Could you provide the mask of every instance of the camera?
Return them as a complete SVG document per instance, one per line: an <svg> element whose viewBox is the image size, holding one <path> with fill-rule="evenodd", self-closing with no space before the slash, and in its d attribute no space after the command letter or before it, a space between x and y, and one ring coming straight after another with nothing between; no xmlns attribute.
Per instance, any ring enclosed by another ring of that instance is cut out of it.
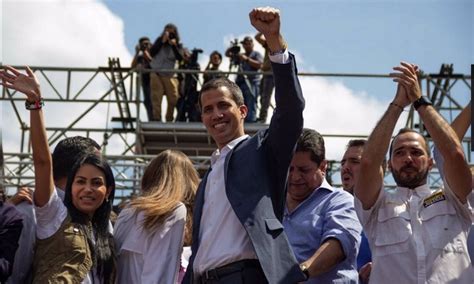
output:
<svg viewBox="0 0 474 284"><path fill-rule="evenodd" d="M176 34L172 32L171 31L168 35L168 37L170 40L175 39L176 39Z"/></svg>
<svg viewBox="0 0 474 284"><path fill-rule="evenodd" d="M194 48L193 50L192 48L192 52L190 60L190 65L193 66L198 65L198 57L199 53L202 53L203 51L203 50L198 48Z"/></svg>
<svg viewBox="0 0 474 284"><path fill-rule="evenodd" d="M241 48L239 44L239 43L237 38L230 42L231 44L230 48L228 50L231 60L231 64L235 65L239 65L240 64L240 60L239 55Z"/></svg>
<svg viewBox="0 0 474 284"><path fill-rule="evenodd" d="M139 47L141 51L144 51L149 48L150 43L146 42L143 43L139 45L141 46Z"/></svg>

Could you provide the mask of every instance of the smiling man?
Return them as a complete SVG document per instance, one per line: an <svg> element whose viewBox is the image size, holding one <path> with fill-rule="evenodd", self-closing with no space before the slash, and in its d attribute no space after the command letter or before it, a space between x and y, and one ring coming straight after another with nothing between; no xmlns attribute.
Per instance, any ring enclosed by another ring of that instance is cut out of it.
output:
<svg viewBox="0 0 474 284"><path fill-rule="evenodd" d="M295 154L290 164L289 185L283 224L288 237L301 268L307 276L308 283L358 283L358 274L356 268L356 258L360 242L361 226L357 218L354 206L354 199L350 194L340 189L333 188L325 179L327 164L325 157L325 149L323 137L316 131L309 129L304 129L302 134L297 143Z"/></svg>
<svg viewBox="0 0 474 284"><path fill-rule="evenodd" d="M412 64L402 62L391 75L399 85L395 96L370 136L362 156L359 176L354 191L357 198L356 209L372 249L373 263L370 278L371 283L474 283L474 276L471 270L466 241L472 215L466 199L471 192L471 174L458 138L449 125L434 108L426 97L422 97L417 75L418 67ZM411 129L402 129L394 138L389 147L390 139L397 121L404 108L412 104L444 160L444 188L433 191L429 188L427 177L433 165L427 142L422 135ZM384 190L381 165L389 149L389 168L397 185L395 190Z"/></svg>
<svg viewBox="0 0 474 284"><path fill-rule="evenodd" d="M276 88L276 109L268 129L260 132L250 138L244 131L244 121L248 113L240 88L236 84L225 78L212 79L202 87L199 101L201 109L203 123L219 148L213 154L211 160L211 168L202 180L196 196L193 220L193 233L192 254L183 283L232 283L294 283L304 280L304 274L300 269L292 251L281 223L286 193L286 184L288 169L296 142L302 130L304 101L297 75L294 56L288 53L285 42L280 33L280 14L278 10L269 7L254 9L250 14L250 21L254 27L266 36L271 53L270 58L273 65Z"/></svg>

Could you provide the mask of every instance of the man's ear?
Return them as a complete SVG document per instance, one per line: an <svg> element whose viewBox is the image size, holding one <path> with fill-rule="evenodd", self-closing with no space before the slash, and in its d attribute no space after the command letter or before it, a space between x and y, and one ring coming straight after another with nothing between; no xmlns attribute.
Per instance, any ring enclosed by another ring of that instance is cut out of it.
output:
<svg viewBox="0 0 474 284"><path fill-rule="evenodd" d="M241 105L239 108L241 114L241 118L245 119L248 113L248 109L246 105Z"/></svg>
<svg viewBox="0 0 474 284"><path fill-rule="evenodd" d="M428 170L430 171L432 168L434 164L433 158L429 158L428 161Z"/></svg>
<svg viewBox="0 0 474 284"><path fill-rule="evenodd" d="M327 160L323 160L323 162L322 160L319 166L319 169L324 173L326 173L328 164Z"/></svg>

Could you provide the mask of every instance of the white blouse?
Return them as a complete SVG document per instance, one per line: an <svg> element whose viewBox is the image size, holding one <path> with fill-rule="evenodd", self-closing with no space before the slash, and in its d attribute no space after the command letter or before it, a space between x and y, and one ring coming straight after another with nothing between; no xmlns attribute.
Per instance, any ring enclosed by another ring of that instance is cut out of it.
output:
<svg viewBox="0 0 474 284"><path fill-rule="evenodd" d="M144 215L142 211L135 215L135 208L126 208L119 215L115 225L114 236L118 258L117 269L117 283L176 283L178 278L186 218L186 207L181 203L165 221L162 225L151 231L144 229L142 225L144 220Z"/></svg>

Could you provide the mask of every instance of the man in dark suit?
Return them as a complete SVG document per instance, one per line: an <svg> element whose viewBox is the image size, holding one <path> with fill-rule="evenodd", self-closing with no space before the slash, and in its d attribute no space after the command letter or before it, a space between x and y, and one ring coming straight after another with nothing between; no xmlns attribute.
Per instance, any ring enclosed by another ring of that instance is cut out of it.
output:
<svg viewBox="0 0 474 284"><path fill-rule="evenodd" d="M236 84L225 78L211 80L202 87L199 101L202 113L202 121L218 146L211 159L211 168L201 182L195 201L192 254L183 283L221 283L295 283L306 278L297 263L281 224L286 196L286 188L288 169L293 153L295 144L302 131L304 102L293 55L288 53L285 42L280 33L280 16L278 10L268 7L253 9L249 15L252 25L267 38L275 78L276 90L275 98L277 106L268 129L260 132L250 139L244 132L244 120L248 112L241 91Z"/></svg>

